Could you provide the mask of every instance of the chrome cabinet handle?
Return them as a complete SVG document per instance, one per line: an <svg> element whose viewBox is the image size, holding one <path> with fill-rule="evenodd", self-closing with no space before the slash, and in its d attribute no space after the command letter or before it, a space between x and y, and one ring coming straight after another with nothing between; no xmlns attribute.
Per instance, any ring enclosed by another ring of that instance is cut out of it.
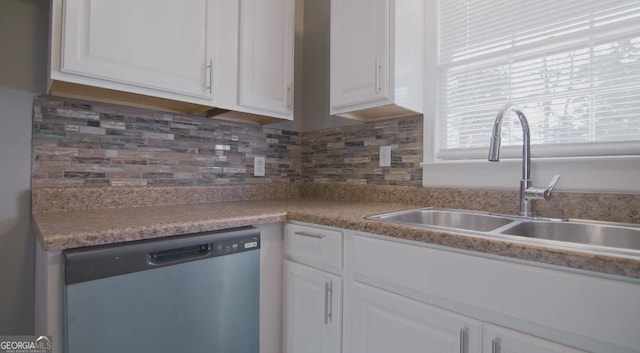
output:
<svg viewBox="0 0 640 353"><path fill-rule="evenodd" d="M500 353L499 340L500 339L496 338L492 340L492 345L491 352L494 353Z"/></svg>
<svg viewBox="0 0 640 353"><path fill-rule="evenodd" d="M380 73L381 67L380 60L381 59L377 58L375 60L375 92L378 93L381 91L380 78Z"/></svg>
<svg viewBox="0 0 640 353"><path fill-rule="evenodd" d="M325 235L321 234L311 233L303 231L295 231L294 234L296 235L313 238L320 239L326 238L325 237Z"/></svg>
<svg viewBox="0 0 640 353"><path fill-rule="evenodd" d="M208 74L208 86L207 84L206 89L207 91L208 89L209 93L212 93L213 76L213 59L210 59L208 64L206 68L207 68Z"/></svg>
<svg viewBox="0 0 640 353"><path fill-rule="evenodd" d="M291 84L288 84L287 86L287 90L286 105L287 109L291 110L292 108L292 101L293 101L292 97L292 93Z"/></svg>
<svg viewBox="0 0 640 353"><path fill-rule="evenodd" d="M330 282L325 282L325 298L324 323L327 326L332 319L332 282L328 281Z"/></svg>
<svg viewBox="0 0 640 353"><path fill-rule="evenodd" d="M467 344L466 342L467 340L467 329L465 328L461 328L459 334L459 339L460 345L459 349L460 353L465 353Z"/></svg>

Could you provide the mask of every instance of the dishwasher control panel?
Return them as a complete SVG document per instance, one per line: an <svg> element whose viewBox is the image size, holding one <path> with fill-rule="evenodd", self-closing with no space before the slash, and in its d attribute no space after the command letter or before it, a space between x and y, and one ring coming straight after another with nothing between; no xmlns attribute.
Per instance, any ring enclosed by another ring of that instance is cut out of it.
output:
<svg viewBox="0 0 640 353"><path fill-rule="evenodd" d="M221 256L240 252L258 249L260 248L260 238L257 236L249 236L242 238L238 238L216 242L213 243L213 256Z"/></svg>

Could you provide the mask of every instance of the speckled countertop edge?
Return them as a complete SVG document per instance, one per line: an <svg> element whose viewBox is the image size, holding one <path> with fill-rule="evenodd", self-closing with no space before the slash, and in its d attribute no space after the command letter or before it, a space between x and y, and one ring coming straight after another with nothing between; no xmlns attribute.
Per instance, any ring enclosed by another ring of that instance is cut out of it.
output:
<svg viewBox="0 0 640 353"><path fill-rule="evenodd" d="M312 223L357 231L389 236L457 249L601 273L638 279L640 275L640 258L634 258L596 253L567 248L559 248L521 241L468 235L420 228L365 219L369 215L415 208L404 204L365 203L296 199L292 200L252 201L235 201L215 203L115 209L34 213L33 218L43 250L60 250L71 248L107 244L229 228L282 222L289 220Z"/></svg>

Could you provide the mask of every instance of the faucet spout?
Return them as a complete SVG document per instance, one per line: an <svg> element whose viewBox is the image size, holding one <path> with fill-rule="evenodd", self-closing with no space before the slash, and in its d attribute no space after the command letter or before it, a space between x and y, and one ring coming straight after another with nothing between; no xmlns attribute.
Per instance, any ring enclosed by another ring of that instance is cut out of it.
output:
<svg viewBox="0 0 640 353"><path fill-rule="evenodd" d="M494 162L498 162L500 153L501 143L501 132L503 121L512 112L516 113L521 125L523 137L522 160L522 176L520 184L520 215L529 217L532 216L531 208L529 200L525 195L525 191L531 187L530 172L530 131L528 121L521 109L515 104L509 103L502 107L496 116L493 127L489 150L488 160Z"/></svg>

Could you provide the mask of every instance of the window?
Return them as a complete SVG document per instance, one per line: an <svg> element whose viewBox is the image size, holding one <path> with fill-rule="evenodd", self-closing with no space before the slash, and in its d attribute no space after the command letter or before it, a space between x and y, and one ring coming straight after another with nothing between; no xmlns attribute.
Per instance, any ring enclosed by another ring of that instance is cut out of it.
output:
<svg viewBox="0 0 640 353"><path fill-rule="evenodd" d="M503 0L440 0L439 9L438 107L436 128L438 132L434 155L440 160L486 159L492 125L499 108L507 102L517 103L529 120L533 156L546 157L640 155L640 1L614 0ZM520 146L522 142L522 133L517 119L506 119L502 131L502 144Z"/></svg>
<svg viewBox="0 0 640 353"><path fill-rule="evenodd" d="M487 162L488 145L494 118L503 104L513 102L519 105L527 116L531 129L532 179L535 186L545 186L556 173L561 175L558 191L572 191L640 193L640 46L640 1L634 0L559 0L490 0L482 1L460 0L425 0L425 112L423 185L433 187L518 189L521 175L521 130L517 119L506 119L503 125L501 163Z"/></svg>

